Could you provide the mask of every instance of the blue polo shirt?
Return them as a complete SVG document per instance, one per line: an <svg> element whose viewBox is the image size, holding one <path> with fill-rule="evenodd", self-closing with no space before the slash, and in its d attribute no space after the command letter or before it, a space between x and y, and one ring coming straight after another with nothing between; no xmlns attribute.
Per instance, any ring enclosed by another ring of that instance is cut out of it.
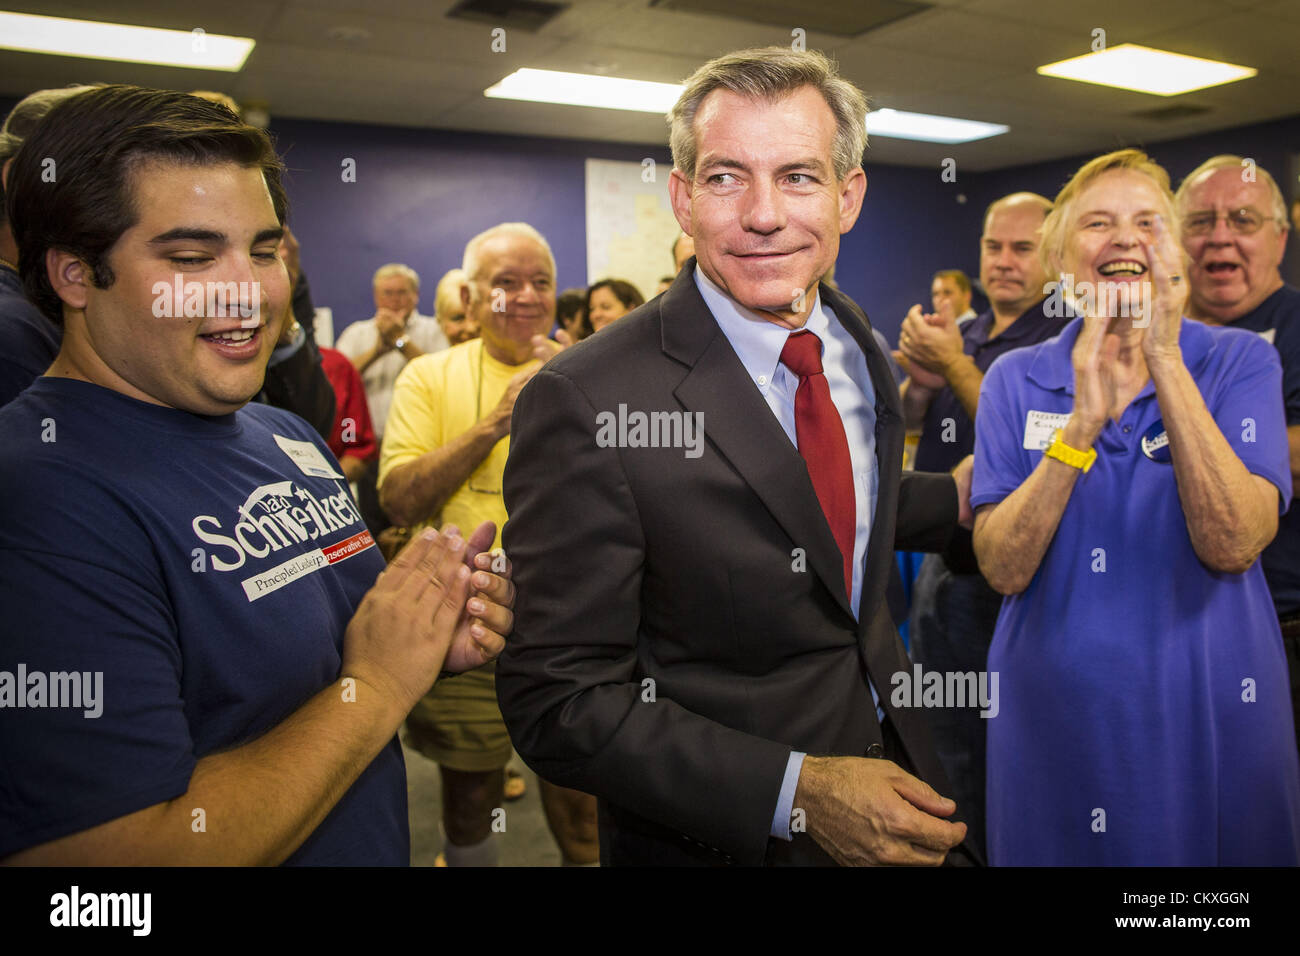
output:
<svg viewBox="0 0 1300 956"><path fill-rule="evenodd" d="M1001 865L1295 865L1300 862L1300 776L1281 633L1259 562L1242 574L1213 573L1198 560L1189 537L1153 385L1149 381L1116 422L1108 421L1096 443L1097 459L1089 472L1079 477L1043 560L1025 592L1004 599L987 665L1000 676L1000 711L988 721L987 794L990 862ZM1020 487L1039 463L1051 430L1068 418L1074 402L1071 355L1082 321L1074 320L1053 340L999 358L984 379L978 416L972 506L997 503ZM1280 510L1290 501L1291 486L1278 355L1258 336L1184 320L1180 336L1183 358L1221 432L1249 470L1278 487Z"/></svg>
<svg viewBox="0 0 1300 956"><path fill-rule="evenodd" d="M947 472L974 450L975 438L974 426L960 401L950 387L944 387L935 394L928 408L916 454L915 467L916 471ZM1068 318L1048 316L1044 310L1046 298L1026 311L995 338L989 339L995 320L991 309L960 326L965 354L972 357L977 368L985 374L996 359L1009 351L1038 343L1058 334L1068 322Z"/></svg>
<svg viewBox="0 0 1300 956"><path fill-rule="evenodd" d="M1282 365L1282 386L1287 426L1300 426L1300 290L1285 284L1261 303L1256 309L1227 326L1257 333L1275 347ZM1281 520L1277 535L1260 558L1279 617L1300 612L1300 508L1291 508Z"/></svg>

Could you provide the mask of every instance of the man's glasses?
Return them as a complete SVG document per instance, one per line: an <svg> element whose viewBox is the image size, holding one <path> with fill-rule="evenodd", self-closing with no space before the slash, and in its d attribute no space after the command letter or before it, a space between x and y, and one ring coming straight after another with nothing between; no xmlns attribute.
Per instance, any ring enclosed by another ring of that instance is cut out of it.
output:
<svg viewBox="0 0 1300 956"><path fill-rule="evenodd" d="M1195 236L1208 235L1214 230L1220 218L1225 218L1231 231L1238 235L1250 235L1258 231L1270 219L1253 208L1248 207L1228 211L1222 214L1212 210L1193 212L1183 219L1183 229L1185 233Z"/></svg>

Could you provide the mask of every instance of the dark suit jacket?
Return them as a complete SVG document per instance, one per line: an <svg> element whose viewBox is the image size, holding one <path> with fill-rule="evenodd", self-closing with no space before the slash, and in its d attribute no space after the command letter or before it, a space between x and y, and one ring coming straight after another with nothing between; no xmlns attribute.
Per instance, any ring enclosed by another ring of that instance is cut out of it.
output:
<svg viewBox="0 0 1300 956"><path fill-rule="evenodd" d="M890 707L891 675L911 668L884 599L895 549L939 551L949 539L959 507L949 475L901 474L904 427L889 368L856 304L823 284L820 296L861 345L875 386L879 495L867 552L859 620L850 611L839 552L802 459L749 377L700 295L688 266L667 292L549 362L521 392L515 407L503 490L509 519L503 534L518 588L515 629L496 668L499 704L519 754L542 778L599 796L602 860L604 864L828 863L832 860L805 833L788 842L768 837L789 753L877 755L883 739L866 676L870 674L914 769L942 794L949 790L920 712ZM630 412L701 412L707 441L696 459L680 448L601 448L597 442L597 414L618 411L621 403Z"/></svg>

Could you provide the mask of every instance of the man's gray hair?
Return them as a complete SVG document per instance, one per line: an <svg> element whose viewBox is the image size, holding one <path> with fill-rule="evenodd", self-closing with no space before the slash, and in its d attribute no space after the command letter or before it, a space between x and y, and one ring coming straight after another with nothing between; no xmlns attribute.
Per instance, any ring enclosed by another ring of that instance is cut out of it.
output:
<svg viewBox="0 0 1300 956"><path fill-rule="evenodd" d="M478 234L469 240L465 249L462 267L471 288L471 296L475 295L473 281L479 278L479 258L481 246L490 239L504 235L522 236L533 240L542 248L550 265L552 277L554 277L556 269L553 253L545 237L531 225L521 222L508 222L496 225Z"/></svg>
<svg viewBox="0 0 1300 956"><path fill-rule="evenodd" d="M53 108L72 96L93 88L88 85L72 85L67 87L38 90L19 101L9 113L0 129L0 167L13 158L40 122ZM0 190L0 226L7 222L3 190Z"/></svg>
<svg viewBox="0 0 1300 956"><path fill-rule="evenodd" d="M1270 217L1280 231L1288 228L1287 207L1281 190L1273 176L1263 167L1238 155L1228 154L1220 154L1205 161L1182 180L1175 195L1175 208L1180 217L1185 216L1189 211L1191 184L1208 172L1226 168L1232 168L1240 172L1250 167L1257 180L1265 183L1269 188L1273 208Z"/></svg>
<svg viewBox="0 0 1300 956"><path fill-rule="evenodd" d="M856 86L839 76L835 62L818 51L793 51L787 47L775 46L734 52L708 62L686 80L686 88L668 115L671 126L670 143L674 165L689 179L694 179L697 159L697 147L694 123L698 108L708 94L719 87L752 99L777 100L805 86L812 86L823 96L835 119L836 129L832 150L834 174L840 182L854 169L860 166L867 139L865 120L868 109L865 96Z"/></svg>
<svg viewBox="0 0 1300 956"><path fill-rule="evenodd" d="M420 279L418 273L407 265L400 263L390 263L382 266L376 271L373 278L372 285L378 285L380 281L391 276L399 276L407 280L418 294L420 287Z"/></svg>

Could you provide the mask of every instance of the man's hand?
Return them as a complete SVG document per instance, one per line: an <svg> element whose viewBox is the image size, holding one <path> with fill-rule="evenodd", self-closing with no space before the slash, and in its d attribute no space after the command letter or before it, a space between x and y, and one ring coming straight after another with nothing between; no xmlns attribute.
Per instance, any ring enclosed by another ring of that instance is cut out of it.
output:
<svg viewBox="0 0 1300 956"><path fill-rule="evenodd" d="M381 341L388 351L392 349L405 332L405 325L407 316L395 310L385 308L381 308L376 311L374 318Z"/></svg>
<svg viewBox="0 0 1300 956"><path fill-rule="evenodd" d="M944 309L939 313L923 314L920 304L915 304L904 320L900 333L900 349L912 367L919 365L932 372L942 374L953 363L965 357L963 338L950 309Z"/></svg>
<svg viewBox="0 0 1300 956"><path fill-rule="evenodd" d="M493 522L485 521L470 535L465 552L465 562L473 571L470 584L474 590L459 621L443 666L444 670L458 673L479 667L495 659L505 647L505 636L513 629L513 609L516 593L512 578L512 566L503 551L486 551L496 537L496 527ZM443 533L455 533L458 529L449 525Z"/></svg>
<svg viewBox="0 0 1300 956"><path fill-rule="evenodd" d="M948 851L965 839L967 825L938 819L952 814L956 808L954 801L939 796L929 785L887 760L855 757L808 757L804 759L793 805L805 811L809 835L840 865L941 865Z"/></svg>
<svg viewBox="0 0 1300 956"><path fill-rule="evenodd" d="M374 689L403 713L408 712L433 684L443 665L469 597L471 571L465 564L466 542L456 533L447 537L429 528L416 537L380 575L375 585L367 592L349 624L344 639L342 673Z"/></svg>
<svg viewBox="0 0 1300 956"><path fill-rule="evenodd" d="M497 432L501 438L509 435L513 410L518 394L523 388L539 370L541 366L534 366L517 373L511 378L503 395L492 413Z"/></svg>
<svg viewBox="0 0 1300 956"><path fill-rule="evenodd" d="M959 506L958 524L962 527L972 531L974 518L970 501L972 482L974 455L967 455L953 469L951 473L956 484Z"/></svg>
<svg viewBox="0 0 1300 956"><path fill-rule="evenodd" d="M557 331L555 341L543 335L535 335L530 340L533 350L533 355L543 363L574 344L572 338L566 330Z"/></svg>
<svg viewBox="0 0 1300 956"><path fill-rule="evenodd" d="M931 393L946 387L947 381L943 376L909 360L903 352L900 350L893 353L897 362L911 381L912 385Z"/></svg>

